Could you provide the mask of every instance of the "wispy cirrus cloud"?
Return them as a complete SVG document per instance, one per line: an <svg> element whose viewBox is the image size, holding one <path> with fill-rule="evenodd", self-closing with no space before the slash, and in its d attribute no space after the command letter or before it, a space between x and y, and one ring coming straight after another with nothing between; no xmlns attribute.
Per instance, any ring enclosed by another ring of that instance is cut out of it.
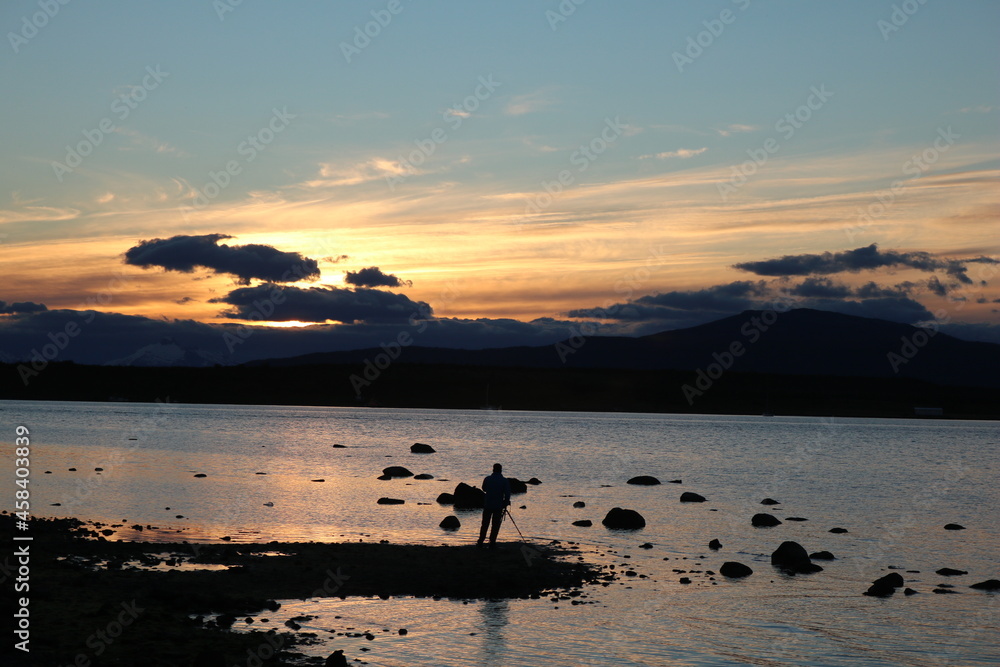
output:
<svg viewBox="0 0 1000 667"><path fill-rule="evenodd" d="M652 154L641 155L638 159L673 159L671 158L687 159L705 153L708 149L706 146L701 148L693 149L682 148L674 151L669 151Z"/></svg>
<svg viewBox="0 0 1000 667"><path fill-rule="evenodd" d="M504 114L517 116L535 112L542 110L553 105L556 101L548 91L543 90L511 97L504 109Z"/></svg>

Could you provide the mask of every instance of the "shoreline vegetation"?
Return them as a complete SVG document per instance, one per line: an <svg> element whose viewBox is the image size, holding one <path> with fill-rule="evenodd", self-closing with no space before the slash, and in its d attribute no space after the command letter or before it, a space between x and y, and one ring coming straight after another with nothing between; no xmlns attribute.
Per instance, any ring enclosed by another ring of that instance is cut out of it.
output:
<svg viewBox="0 0 1000 667"><path fill-rule="evenodd" d="M289 366L142 367L81 365L70 362L52 362L25 383L14 364L0 364L0 400L38 400L151 402L162 401L198 404L219 404L452 409L482 409L487 390L491 408L514 410L804 416L897 418L1000 419L1000 387L971 387L940 385L916 379L794 375L725 372L713 380L690 371L583 368L520 368L395 362L368 379L363 364L318 364Z"/></svg>
<svg viewBox="0 0 1000 667"><path fill-rule="evenodd" d="M528 545L509 542L494 550L465 546L438 546L359 542L325 543L215 543L207 544L112 541L113 529L102 524L87 524L77 519L31 519L31 600L31 664L72 665L233 665L324 664L304 658L295 648L315 641L315 633L295 631L312 618L289 616L276 600L358 596L389 600L394 596L461 599L538 598L553 596L583 604L585 586L607 584L616 578L612 570L587 562L573 544ZM344 628L333 618L321 619L328 632L356 640L339 644L350 660L364 656L361 645L384 632L384 628ZM11 544L15 518L5 512L0 515L0 538ZM405 627L389 631L406 635ZM246 631L231 631L241 625Z"/></svg>

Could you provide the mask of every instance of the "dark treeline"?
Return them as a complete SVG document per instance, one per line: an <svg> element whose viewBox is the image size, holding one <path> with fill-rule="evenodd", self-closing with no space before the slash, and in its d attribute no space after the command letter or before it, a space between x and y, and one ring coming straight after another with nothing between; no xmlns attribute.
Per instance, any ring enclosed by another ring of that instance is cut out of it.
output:
<svg viewBox="0 0 1000 667"><path fill-rule="evenodd" d="M160 400L187 403L301 405L476 409L489 405L507 410L555 410L735 414L901 417L913 417L915 407L942 408L945 418L1000 418L1000 389L944 386L911 379L798 376L729 372L710 382L690 371L486 367L395 362L370 381L361 382L365 368L360 364L322 364L280 367L263 365L201 368L89 366L63 362L51 364L25 385L14 364L0 365L0 398L20 400L129 401L149 402Z"/></svg>

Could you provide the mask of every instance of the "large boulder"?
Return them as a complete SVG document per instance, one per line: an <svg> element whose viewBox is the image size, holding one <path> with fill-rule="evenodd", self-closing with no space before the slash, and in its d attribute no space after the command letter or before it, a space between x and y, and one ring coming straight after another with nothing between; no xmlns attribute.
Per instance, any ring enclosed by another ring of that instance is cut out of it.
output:
<svg viewBox="0 0 1000 667"><path fill-rule="evenodd" d="M799 573L809 573L822 571L822 567L812 563L807 551L799 544L793 541L785 541L771 554L771 561L772 565L788 573L794 574Z"/></svg>
<svg viewBox="0 0 1000 667"><path fill-rule="evenodd" d="M660 480L655 477L647 475L642 475L640 476L632 477L627 482L627 484L649 486L661 484Z"/></svg>
<svg viewBox="0 0 1000 667"><path fill-rule="evenodd" d="M680 502L704 502L706 501L705 497L693 492L684 492L680 497Z"/></svg>
<svg viewBox="0 0 1000 667"><path fill-rule="evenodd" d="M431 446L423 443L414 443L410 448L411 453L435 453L436 450Z"/></svg>
<svg viewBox="0 0 1000 667"><path fill-rule="evenodd" d="M450 515L447 516L440 522L439 527L445 530L458 530L461 526L460 520L456 516Z"/></svg>
<svg viewBox="0 0 1000 667"><path fill-rule="evenodd" d="M754 527L773 527L781 524L782 522L771 514L763 513L758 513L752 517L751 522Z"/></svg>
<svg viewBox="0 0 1000 667"><path fill-rule="evenodd" d="M731 578L740 578L748 576L754 572L750 567L738 562L730 561L731 562L726 562L720 567L719 572L724 576Z"/></svg>
<svg viewBox="0 0 1000 667"><path fill-rule="evenodd" d="M512 477L507 477L508 482L510 486L512 494L523 494L527 492L527 483L516 478Z"/></svg>
<svg viewBox="0 0 1000 667"><path fill-rule="evenodd" d="M602 525L608 528L615 529L626 529L631 530L643 528L646 524L644 519L640 513L634 510L615 507L610 510L602 521Z"/></svg>
<svg viewBox="0 0 1000 667"><path fill-rule="evenodd" d="M458 484L453 493L453 504L456 509L469 509L484 508L485 493L477 487L471 486L463 482Z"/></svg>
<svg viewBox="0 0 1000 667"><path fill-rule="evenodd" d="M968 586L971 588L979 590L994 591L1000 590L1000 580L994 579L984 581Z"/></svg>
<svg viewBox="0 0 1000 667"><path fill-rule="evenodd" d="M383 469L383 475L393 478L400 477L398 478L412 477L413 473L406 468L401 466L390 466Z"/></svg>

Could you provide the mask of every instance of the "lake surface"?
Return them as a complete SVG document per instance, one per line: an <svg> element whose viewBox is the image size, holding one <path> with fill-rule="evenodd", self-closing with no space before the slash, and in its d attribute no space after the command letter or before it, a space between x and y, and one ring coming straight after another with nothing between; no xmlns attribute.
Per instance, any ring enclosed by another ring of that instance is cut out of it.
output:
<svg viewBox="0 0 1000 667"><path fill-rule="evenodd" d="M437 524L452 510L433 501L460 481L479 485L494 462L502 462L507 475L544 482L514 499L513 516L528 541L577 541L588 558L631 568L643 576L588 590L590 604L529 600L488 601L340 598L284 601L271 626L302 613L317 616L302 627L327 638L332 628L372 628L377 640L336 638L336 647L373 665L1000 665L999 596L967 588L973 583L1000 576L1000 487L996 483L1000 424L994 422L338 408L0 401L3 451L12 470L14 427L22 423L32 431L32 513L157 527L140 533L121 529L123 539L254 542L358 540L445 544L470 543L478 534L478 512L458 512L463 528L447 534ZM784 540L796 540L809 551L828 550L838 557L817 574L789 577L771 568L769 554ZM860 595L893 565L920 594L879 599ZM614 506L638 510L648 523L640 532L608 531L599 524L606 512ZM375 479L390 464L434 475L433 481ZM747 564L755 573L742 581L708 574L729 559ZM643 473L683 483L646 487L626 485L626 479ZM750 517L765 510L785 522L773 528L752 528ZM679 503L683 490L701 493L706 503ZM968 575L945 578L934 573L943 566L969 571ZM333 641L302 649L311 655L328 655ZM414 441L435 446L435 454L410 454ZM500 540L518 541L518 534L505 522ZM382 496L404 499L405 505L376 506ZM942 583L961 594L933 594ZM593 528L573 527L576 519L591 519ZM943 531L946 523L961 523L967 530ZM771 508L759 504L767 496L782 503ZM706 547L713 538L724 544L718 552Z"/></svg>

